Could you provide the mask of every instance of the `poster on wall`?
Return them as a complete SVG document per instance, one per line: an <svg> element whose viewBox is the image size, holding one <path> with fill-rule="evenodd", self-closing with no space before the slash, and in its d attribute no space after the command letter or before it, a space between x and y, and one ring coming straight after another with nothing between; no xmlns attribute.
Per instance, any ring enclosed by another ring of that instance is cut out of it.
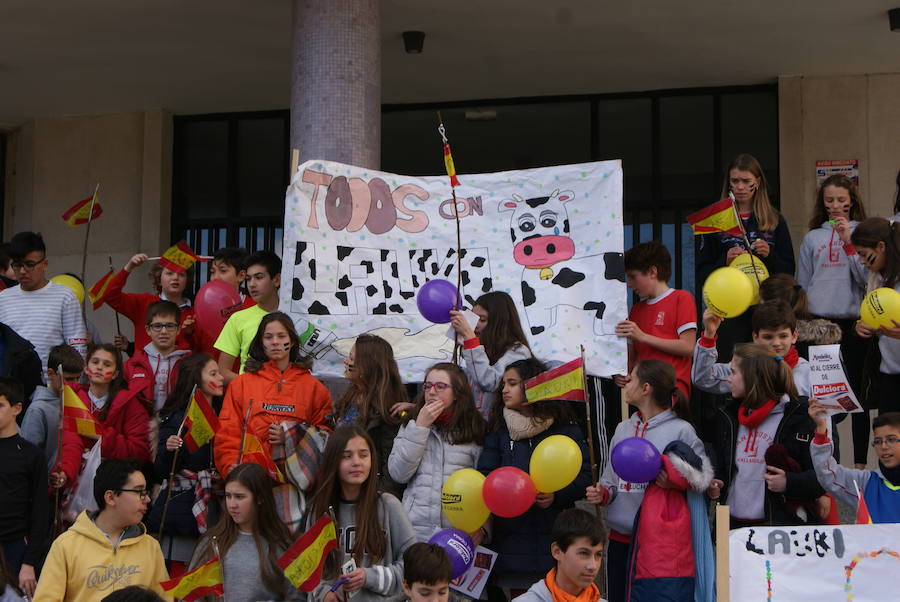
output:
<svg viewBox="0 0 900 602"><path fill-rule="evenodd" d="M859 186L859 159L851 160L820 160L816 161L816 188L820 188L824 180L833 175L842 174L850 178L857 187Z"/></svg>
<svg viewBox="0 0 900 602"><path fill-rule="evenodd" d="M381 172L333 162L313 160L300 165L286 195L281 308L292 316L307 352L315 356L314 372L321 377L343 376L343 362L358 335L370 332L391 343L405 382L421 381L428 366L452 358L453 341L447 338L447 324L433 324L422 317L416 307L416 291L430 279L445 279L456 285L458 264L461 269L463 304L470 309L481 294L503 290L512 297L533 351L540 359L566 361L579 357L579 345L585 345L588 373L600 376L627 373L626 342L614 335L614 325L628 316L623 260L622 191L621 162L612 161L462 176L456 189L462 251L457 254L457 233L450 187L446 176L415 177Z"/></svg>
<svg viewBox="0 0 900 602"><path fill-rule="evenodd" d="M730 598L732 602L768 601L775 602L805 600L851 600L858 602L894 599L900 590L900 524L875 524L869 525L812 526L740 528L729 533Z"/></svg>

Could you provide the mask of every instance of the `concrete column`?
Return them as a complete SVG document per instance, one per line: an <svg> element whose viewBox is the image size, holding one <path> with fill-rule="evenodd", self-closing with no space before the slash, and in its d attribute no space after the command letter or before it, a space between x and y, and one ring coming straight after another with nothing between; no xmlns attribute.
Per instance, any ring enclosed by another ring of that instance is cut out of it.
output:
<svg viewBox="0 0 900 602"><path fill-rule="evenodd" d="M299 149L301 161L312 159L325 159L376 169L380 166L381 84L380 6L378 0L293 0L293 17L291 120L291 147Z"/></svg>

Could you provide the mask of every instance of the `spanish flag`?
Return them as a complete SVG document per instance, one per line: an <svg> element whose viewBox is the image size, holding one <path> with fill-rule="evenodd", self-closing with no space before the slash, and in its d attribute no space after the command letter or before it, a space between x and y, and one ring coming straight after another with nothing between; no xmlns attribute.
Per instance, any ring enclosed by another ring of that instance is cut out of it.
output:
<svg viewBox="0 0 900 602"><path fill-rule="evenodd" d="M99 201L99 192L95 192L92 196L80 201L70 208L62 215L62 219L71 227L88 223L90 217L91 221L97 219L102 213L102 208Z"/></svg>
<svg viewBox="0 0 900 602"><path fill-rule="evenodd" d="M209 402L201 392L196 390L189 403L185 418L185 425L188 429L184 437L184 442L190 452L195 452L205 444L212 440L220 426L219 420Z"/></svg>
<svg viewBox="0 0 900 602"><path fill-rule="evenodd" d="M213 595L218 596L224 596L223 578L220 563L218 557L213 557L210 561L185 574L180 577L160 583L161 587L175 598L187 602L191 602L205 596Z"/></svg>
<svg viewBox="0 0 900 602"><path fill-rule="evenodd" d="M159 263L162 267L178 273L183 273L201 258L192 251L185 241L180 241L175 245L166 250L159 259Z"/></svg>
<svg viewBox="0 0 900 602"><path fill-rule="evenodd" d="M63 412L64 426L66 429L81 435L93 438L99 438L101 434L100 428L97 422L85 404L69 385L65 383L63 394Z"/></svg>
<svg viewBox="0 0 900 602"><path fill-rule="evenodd" d="M723 232L740 236L742 233L733 202L729 199L723 199L699 211L687 216L686 220L691 226L695 235L699 235L717 232Z"/></svg>
<svg viewBox="0 0 900 602"><path fill-rule="evenodd" d="M245 435L242 453L240 462L252 462L260 465L267 470L270 476L279 483L287 483L285 478L274 461L265 450L256 435L248 431Z"/></svg>
<svg viewBox="0 0 900 602"><path fill-rule="evenodd" d="M526 404L534 403L545 400L558 399L576 401L585 401L583 358L579 358L540 374L525 381Z"/></svg>
<svg viewBox="0 0 900 602"><path fill-rule="evenodd" d="M863 495L859 488L855 480L854 483L858 499L857 513L856 520L856 524L873 524L873 521L869 512Z"/></svg>
<svg viewBox="0 0 900 602"><path fill-rule="evenodd" d="M443 147L443 151L445 167L450 180L451 187L455 187L461 185L457 177L454 163L449 143L444 141Z"/></svg>
<svg viewBox="0 0 900 602"><path fill-rule="evenodd" d="M336 545L336 533L334 523L326 514L320 518L310 529L279 558L278 563L288 580L299 590L305 592L310 592L320 583L324 561L327 555Z"/></svg>
<svg viewBox="0 0 900 602"><path fill-rule="evenodd" d="M88 294L94 310L96 310L104 304L105 300L104 298L110 282L115 275L114 269L110 268L109 272L100 279L89 289Z"/></svg>

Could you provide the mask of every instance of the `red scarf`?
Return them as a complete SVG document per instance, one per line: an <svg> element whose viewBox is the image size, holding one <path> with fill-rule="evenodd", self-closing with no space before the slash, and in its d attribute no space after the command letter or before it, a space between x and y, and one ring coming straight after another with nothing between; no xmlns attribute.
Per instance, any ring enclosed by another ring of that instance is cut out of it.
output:
<svg viewBox="0 0 900 602"><path fill-rule="evenodd" d="M448 410L441 413L435 420L435 424L445 424L449 422L453 415L453 412Z"/></svg>
<svg viewBox="0 0 900 602"><path fill-rule="evenodd" d="M738 413L738 419L740 424L751 430L756 429L771 412L777 404L777 400L771 399L762 404L759 408L752 410L748 408L740 407Z"/></svg>
<svg viewBox="0 0 900 602"><path fill-rule="evenodd" d="M793 370L796 366L799 360L799 355L796 347L792 346L789 352L783 359L789 366Z"/></svg>

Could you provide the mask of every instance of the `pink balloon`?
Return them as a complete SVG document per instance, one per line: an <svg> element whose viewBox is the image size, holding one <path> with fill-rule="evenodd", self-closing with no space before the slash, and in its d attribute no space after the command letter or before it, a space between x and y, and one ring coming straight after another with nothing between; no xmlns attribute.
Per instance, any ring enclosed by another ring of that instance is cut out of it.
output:
<svg viewBox="0 0 900 602"><path fill-rule="evenodd" d="M536 489L529 475L521 469L510 466L506 466L495 469L487 476L483 485L482 493L485 503L492 513L498 516L509 518L518 516L526 512L536 500Z"/></svg>
<svg viewBox="0 0 900 602"><path fill-rule="evenodd" d="M199 289L195 298L194 306L197 327L213 340L217 338L229 316L241 308L241 297L237 290L231 285L221 281L209 281Z"/></svg>

